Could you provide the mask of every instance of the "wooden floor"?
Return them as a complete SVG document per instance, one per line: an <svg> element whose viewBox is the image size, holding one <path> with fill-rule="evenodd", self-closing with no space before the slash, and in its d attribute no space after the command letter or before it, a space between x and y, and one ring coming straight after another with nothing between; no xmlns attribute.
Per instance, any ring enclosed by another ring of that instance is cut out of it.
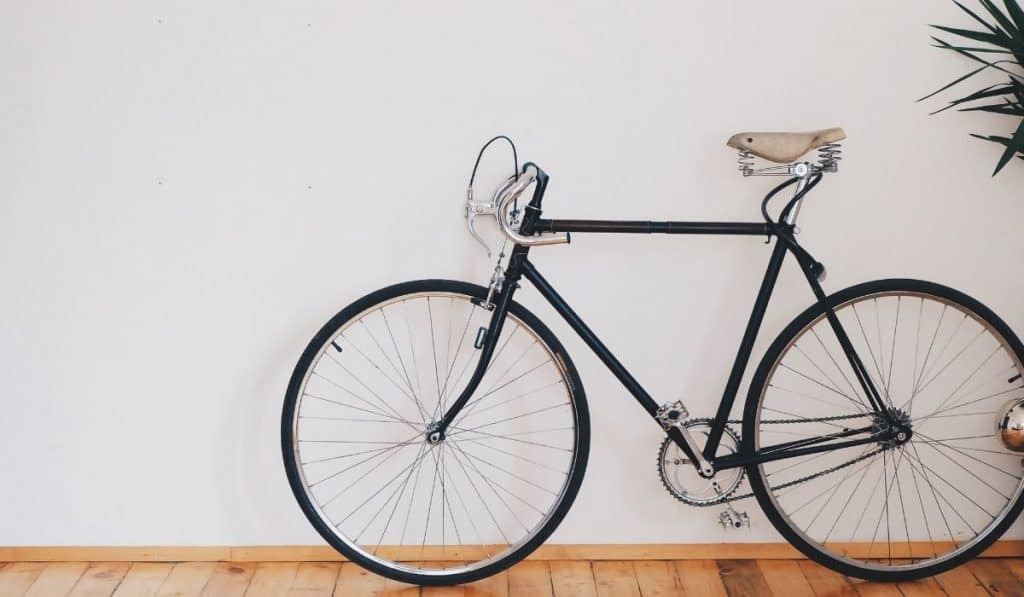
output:
<svg viewBox="0 0 1024 597"><path fill-rule="evenodd" d="M848 595L949 595L955 597L995 595L1024 595L1024 559L989 559L982 559L928 580L889 585L847 579L806 560L554 561L526 561L495 577L464 586L421 588L383 579L349 563L221 563L199 562L169 563L76 563L0 563L0 596L180 596L333 596L358 597L363 595L488 596L578 596L749 595L753 596Z"/></svg>

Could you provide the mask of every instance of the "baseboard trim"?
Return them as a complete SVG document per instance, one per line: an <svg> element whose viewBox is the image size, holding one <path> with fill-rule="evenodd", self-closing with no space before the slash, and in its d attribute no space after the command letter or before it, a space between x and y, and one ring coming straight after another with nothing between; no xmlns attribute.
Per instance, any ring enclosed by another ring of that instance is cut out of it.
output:
<svg viewBox="0 0 1024 597"><path fill-rule="evenodd" d="M0 562L103 561L144 561L148 562L213 561L243 562L248 561L342 561L346 559L328 546L0 546ZM691 543L687 544L544 544L528 558L538 560L674 560L699 559L803 559L802 555L786 543ZM999 541L984 553L982 557L1024 557L1024 540Z"/></svg>

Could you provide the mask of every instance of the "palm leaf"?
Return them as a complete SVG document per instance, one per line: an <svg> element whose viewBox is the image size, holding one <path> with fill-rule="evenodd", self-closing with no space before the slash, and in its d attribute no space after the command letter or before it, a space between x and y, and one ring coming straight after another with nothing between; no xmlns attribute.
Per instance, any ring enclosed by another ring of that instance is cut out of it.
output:
<svg viewBox="0 0 1024 597"><path fill-rule="evenodd" d="M1006 137L991 135L992 136L987 136L975 134L971 134L972 137L986 141L994 142L1004 146L1008 146L1012 143L1012 139ZM1024 160L1024 155L1018 155L1017 158Z"/></svg>
<svg viewBox="0 0 1024 597"><path fill-rule="evenodd" d="M1024 117L1024 111L1011 105L1005 104L990 104L992 105L972 106L972 107L957 109L961 112L980 111L1015 116Z"/></svg>
<svg viewBox="0 0 1024 597"><path fill-rule="evenodd" d="M1015 0L1003 0L1008 13L1015 23L1018 30L1024 30L1024 11Z"/></svg>
<svg viewBox="0 0 1024 597"><path fill-rule="evenodd" d="M1009 38L998 34L994 34L938 25L931 25L931 27L966 38L998 46L1005 47L1009 41Z"/></svg>
<svg viewBox="0 0 1024 597"><path fill-rule="evenodd" d="M948 89L988 68L987 66L982 66L958 78L937 90L927 95L920 98L915 101L919 102L932 97Z"/></svg>
<svg viewBox="0 0 1024 597"><path fill-rule="evenodd" d="M975 138L999 144L1004 148L992 174L997 175L1015 156L1024 160L1024 77L1018 71L1024 67L1024 11L1019 0L1003 0L1005 12L992 0L977 0L985 12L975 12L958 0L951 0L966 14L983 27L981 31L956 27L932 25L935 29L984 45L964 44L955 45L933 35L934 47L954 52L968 58L979 66L917 101L930 98L990 69L995 70L1008 76L1009 80L982 88L952 100L934 114L954 108L960 112L981 112L1009 116L1017 119L1017 126L1010 137L972 134ZM1006 57L994 56L992 61L982 56L1004 54ZM1014 64L1012 71L1008 64ZM986 14L990 19L982 18Z"/></svg>
<svg viewBox="0 0 1024 597"><path fill-rule="evenodd" d="M1011 60L999 60L990 62L972 54L972 53L961 48L950 44L936 37L931 38L940 44L945 48L965 56L975 61L983 64L995 69L1008 75L1013 79L1020 82L1024 82L1024 78L1017 74L999 65L1004 64L1017 64Z"/></svg>
<svg viewBox="0 0 1024 597"><path fill-rule="evenodd" d="M1017 153L1024 149L1024 119L1022 119L1006 148L991 176L995 176L1010 160Z"/></svg>
<svg viewBox="0 0 1024 597"><path fill-rule="evenodd" d="M930 114L933 115L939 113L967 102L994 97L1006 95L1014 93L1014 86L1007 84L1001 84L988 87L958 99L950 101L948 105Z"/></svg>
<svg viewBox="0 0 1024 597"><path fill-rule="evenodd" d="M988 29L994 34L999 34L1001 31L997 28L980 17L957 0L952 0L956 5L983 26Z"/></svg>
<svg viewBox="0 0 1024 597"><path fill-rule="evenodd" d="M1020 31L1009 18L1007 18L1001 10L990 0L979 0L979 1L993 17L997 20L1004 30L1008 32L1012 37L1020 37Z"/></svg>
<svg viewBox="0 0 1024 597"><path fill-rule="evenodd" d="M1024 55L1024 52L1020 51L998 48L969 47L965 46L959 46L959 49L980 53L993 53L1017 55ZM943 46L933 44L932 47L943 49L948 49Z"/></svg>

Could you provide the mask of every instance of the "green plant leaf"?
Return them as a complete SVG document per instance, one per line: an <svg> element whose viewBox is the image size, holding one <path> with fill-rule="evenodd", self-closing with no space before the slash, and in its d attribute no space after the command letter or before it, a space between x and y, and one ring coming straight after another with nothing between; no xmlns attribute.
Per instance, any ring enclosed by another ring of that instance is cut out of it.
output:
<svg viewBox="0 0 1024 597"><path fill-rule="evenodd" d="M1005 147L1009 146L1011 143L1011 139L1006 137L990 135L989 136L971 133L970 136L984 141L996 143Z"/></svg>
<svg viewBox="0 0 1024 597"><path fill-rule="evenodd" d="M1000 54L1012 57L1018 65L1024 68L1024 45L1010 49L992 47L992 48L972 46L959 46L946 43L945 45L936 44L932 44L932 47L947 50L962 52L969 52L981 54Z"/></svg>
<svg viewBox="0 0 1024 597"><path fill-rule="evenodd" d="M970 134L970 136L981 140L992 142L1005 146L1010 145L1012 141L1010 138L998 136L987 136L975 134ZM1024 160L1024 154L1016 156L1020 159Z"/></svg>
<svg viewBox="0 0 1024 597"><path fill-rule="evenodd" d="M1012 94L1015 88L1009 84L997 84L975 92L951 102L957 104L975 100Z"/></svg>
<svg viewBox="0 0 1024 597"><path fill-rule="evenodd" d="M951 45L939 38L932 37L933 40L940 44L945 48L965 56L975 61L986 65L1010 76L1014 80L1020 82L1024 82L1024 78L1017 74L999 65L1002 64L1018 64L1014 61L1010 60L999 60L991 62L974 55L970 52Z"/></svg>
<svg viewBox="0 0 1024 597"><path fill-rule="evenodd" d="M962 103L965 101L971 101L977 99L981 99L1003 95L1009 95L1014 93L1015 89L1010 83L999 83L984 88L952 101L952 103Z"/></svg>
<svg viewBox="0 0 1024 597"><path fill-rule="evenodd" d="M1007 137L998 136L994 135L981 135L972 133L970 136L979 139L998 143L1002 145L1007 146L1011 143L1011 139Z"/></svg>
<svg viewBox="0 0 1024 597"><path fill-rule="evenodd" d="M988 29L993 33L996 34L1000 33L1000 30L986 21L980 17L975 13L962 4L957 0L952 0L956 5L973 18L982 25Z"/></svg>
<svg viewBox="0 0 1024 597"><path fill-rule="evenodd" d="M967 102L994 97L1002 96L1014 93L1014 89L1012 85L1004 84L999 85L994 85L972 93L966 96L950 101L948 105L930 114L934 115Z"/></svg>
<svg viewBox="0 0 1024 597"><path fill-rule="evenodd" d="M1022 119L1013 135L1010 143L1008 143L1006 149L1000 159L993 173L993 177L1008 163L1013 156L1024 148L1024 119Z"/></svg>
<svg viewBox="0 0 1024 597"><path fill-rule="evenodd" d="M980 99L986 99L990 97L996 97L1014 94L1014 89L1013 85L1002 84L984 88L964 96L952 100L942 108L931 114L936 114L947 111L951 108L956 108L957 105Z"/></svg>
<svg viewBox="0 0 1024 597"><path fill-rule="evenodd" d="M982 66L958 78L937 90L916 100L918 102L922 101L931 97L948 89L988 68L988 66Z"/></svg>
<svg viewBox="0 0 1024 597"><path fill-rule="evenodd" d="M1009 80L979 89L951 101L933 114L954 108L961 112L982 112L1014 117L1017 125L1011 137L971 134L973 138L1000 144L1004 149L991 176L997 175L1014 157L1024 160L1024 76L1019 69L1024 69L1024 8L1019 0L1003 0L1005 11L996 4L996 0L977 0L986 12L975 12L959 0L951 0L964 12L984 28L980 31L946 26L931 25L935 29L965 39L983 43L984 47L961 43L956 45L932 35L936 48L953 51L980 65L918 101L932 97L988 69L994 69L1008 76Z"/></svg>
<svg viewBox="0 0 1024 597"><path fill-rule="evenodd" d="M1024 56L1024 51L1013 50L998 48L968 47L970 46L950 46L961 50L979 53L991 53L1004 54L1018 56ZM933 44L932 47L943 49L950 49L944 46Z"/></svg>
<svg viewBox="0 0 1024 597"><path fill-rule="evenodd" d="M1024 118L1024 104L1020 100L1015 101L1007 97L1003 97L1001 103L987 103L984 105L976 105L956 111L959 112L970 112L976 110L984 112L992 112L998 114L1005 114Z"/></svg>
<svg viewBox="0 0 1024 597"><path fill-rule="evenodd" d="M1020 31L1008 17L990 0L978 0L986 9L999 23L1007 33L1019 40L1021 35Z"/></svg>
<svg viewBox="0 0 1024 597"><path fill-rule="evenodd" d="M1024 11L1016 1L1017 0L1003 0L1008 13L1015 23L1019 31L1020 30L1024 30Z"/></svg>
<svg viewBox="0 0 1024 597"><path fill-rule="evenodd" d="M989 104L991 105L973 106L972 107L957 109L961 112L980 111L1013 116L1024 117L1024 110L1007 104Z"/></svg>
<svg viewBox="0 0 1024 597"><path fill-rule="evenodd" d="M956 35L970 39L1002 47L1010 47L1011 41L1009 37L994 34L944 26L938 25L931 25L931 27Z"/></svg>

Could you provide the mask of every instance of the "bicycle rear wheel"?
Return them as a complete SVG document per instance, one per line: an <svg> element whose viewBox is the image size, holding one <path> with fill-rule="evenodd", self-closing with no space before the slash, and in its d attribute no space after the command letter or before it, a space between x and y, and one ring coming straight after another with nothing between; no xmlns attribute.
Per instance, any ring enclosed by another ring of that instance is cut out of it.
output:
<svg viewBox="0 0 1024 597"><path fill-rule="evenodd" d="M513 303L485 376L440 443L427 443L427 430L464 389L479 359L478 334L487 327L492 312L480 306L488 289L456 281L428 280L393 285L364 297L334 316L309 343L292 375L283 409L281 435L285 466L294 495L313 526L337 550L369 570L402 582L427 585L456 584L480 579L514 564L539 546L561 521L574 499L583 477L589 445L589 418L584 393L573 364L553 334L520 304Z"/></svg>
<svg viewBox="0 0 1024 597"><path fill-rule="evenodd" d="M843 574L881 581L901 581L937 574L979 554L1004 533L1024 508L1024 469L1020 453L1009 450L995 435L995 424L1006 402L1024 398L1024 347L1004 322L978 301L950 288L916 280L880 280L845 289L828 298L887 408L910 428L909 441L871 443L750 466L747 471L758 502L777 530L808 557ZM743 440L745 453L761 452L766 446L853 429L887 424L872 410L825 316L825 309L817 304L796 318L769 347L752 382L744 413Z"/></svg>

